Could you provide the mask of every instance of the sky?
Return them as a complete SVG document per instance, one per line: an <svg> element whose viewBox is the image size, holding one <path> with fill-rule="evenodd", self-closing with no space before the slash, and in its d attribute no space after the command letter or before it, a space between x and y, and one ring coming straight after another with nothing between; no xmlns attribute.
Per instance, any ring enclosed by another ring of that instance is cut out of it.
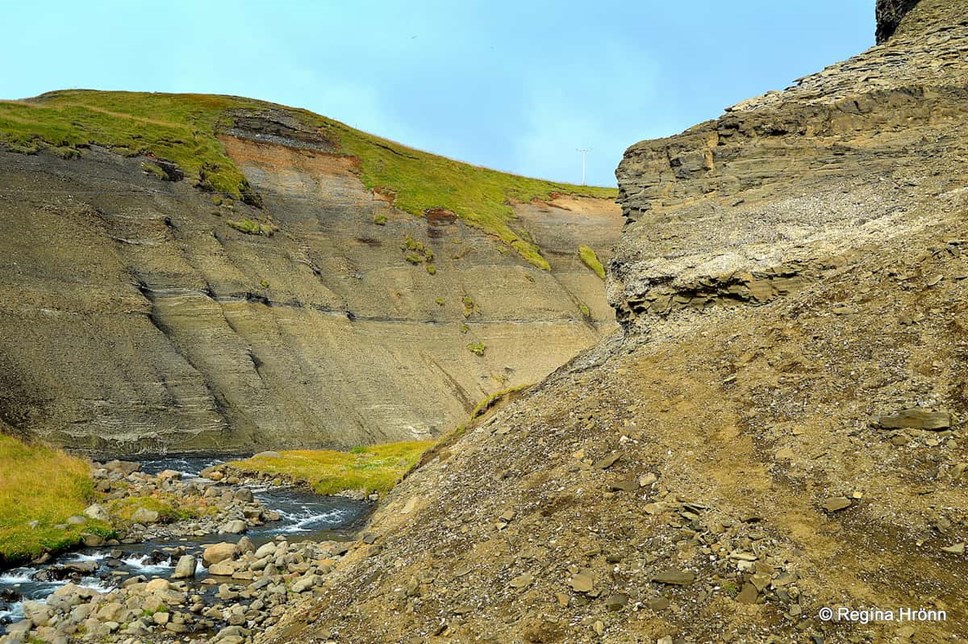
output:
<svg viewBox="0 0 968 644"><path fill-rule="evenodd" d="M772 89L782 89L797 79L874 45L874 0L677 0L485 0L167 0L158 3L139 0L5 1L0 13L5 32L0 42L0 98L25 98L56 89L75 88L232 94L306 108L363 130L437 154L514 173L576 183L582 181L579 148L588 148L586 182L597 185L615 185L614 170L626 148L639 140L668 136L722 113L725 107Z"/></svg>

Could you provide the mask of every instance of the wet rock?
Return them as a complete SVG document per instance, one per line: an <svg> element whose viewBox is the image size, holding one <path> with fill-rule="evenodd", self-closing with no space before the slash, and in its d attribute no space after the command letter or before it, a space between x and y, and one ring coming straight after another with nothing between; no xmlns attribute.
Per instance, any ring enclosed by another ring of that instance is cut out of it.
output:
<svg viewBox="0 0 968 644"><path fill-rule="evenodd" d="M185 555L179 558L172 575L172 579L189 579L194 578L197 570L197 560L195 556L189 555Z"/></svg>

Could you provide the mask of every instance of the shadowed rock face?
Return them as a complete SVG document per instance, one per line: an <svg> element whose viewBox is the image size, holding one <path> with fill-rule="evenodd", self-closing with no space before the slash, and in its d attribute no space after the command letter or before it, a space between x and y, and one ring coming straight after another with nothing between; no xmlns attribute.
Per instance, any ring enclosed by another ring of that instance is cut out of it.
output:
<svg viewBox="0 0 968 644"><path fill-rule="evenodd" d="M920 0L877 0L876 9L876 41L879 44L884 42L893 35L903 18Z"/></svg>
<svg viewBox="0 0 968 644"><path fill-rule="evenodd" d="M540 271L451 216L414 218L362 187L348 158L329 155L328 143L279 113L240 115L222 140L257 192L264 210L237 203L230 207L180 181L143 172L141 161L94 149L77 159L0 152L0 211L5 231L0 237L0 417L20 431L79 449L118 452L173 450L240 450L302 446L351 446L369 442L430 437L455 425L482 396L509 386L536 381L614 328L601 280L578 260L577 247L590 239L606 258L622 222L614 203L578 202L521 205L522 229L531 228L551 254L552 272ZM436 275L404 259L407 236L435 254ZM272 236L242 233L229 223L268 217L279 227ZM487 346L483 357L466 348L479 341ZM572 224L541 226L565 218Z"/></svg>

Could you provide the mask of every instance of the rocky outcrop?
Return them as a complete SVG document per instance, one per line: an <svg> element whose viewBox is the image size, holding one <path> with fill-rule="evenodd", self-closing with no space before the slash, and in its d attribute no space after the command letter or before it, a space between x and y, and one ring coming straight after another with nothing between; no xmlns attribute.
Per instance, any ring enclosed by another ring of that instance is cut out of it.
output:
<svg viewBox="0 0 968 644"><path fill-rule="evenodd" d="M622 222L614 203L566 198L518 205L520 231L531 230L550 258L551 271L537 269L485 234L446 214L421 218L396 210L385 196L363 188L352 157L333 155L326 137L279 108L234 113L221 142L248 180L249 204L201 191L161 169L157 159L119 156L95 147L67 160L49 152L29 155L0 152L0 212L6 233L0 239L0 417L21 433L92 452L239 451L289 447L348 447L364 443L431 437L456 425L476 402L492 391L536 381L615 328L600 279L577 257L579 244L590 244L607 258ZM409 260L410 247L422 249L416 264Z"/></svg>
<svg viewBox="0 0 968 644"><path fill-rule="evenodd" d="M963 176L956 163L939 173L938 160L958 157L959 134L965 130L966 72L961 49L967 27L950 16L963 13L963 3L922 2L905 18L919 27L901 31L888 43L802 80L783 93L772 93L730 107L723 116L671 138L632 145L618 169L620 197L628 224L611 269L610 298L624 324L647 323L652 313L666 314L676 307L700 308L740 300L759 304L848 263L853 248L927 225L935 214L919 207L927 197L956 190ZM751 285L765 294L759 297L749 295Z"/></svg>

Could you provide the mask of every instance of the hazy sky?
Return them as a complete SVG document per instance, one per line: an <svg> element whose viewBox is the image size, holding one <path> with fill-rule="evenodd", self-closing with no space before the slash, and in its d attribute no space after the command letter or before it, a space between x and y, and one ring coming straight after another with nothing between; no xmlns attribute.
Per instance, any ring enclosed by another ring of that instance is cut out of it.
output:
<svg viewBox="0 0 968 644"><path fill-rule="evenodd" d="M230 1L45 0L5 2L2 10L0 98L23 98L61 87L236 94L306 108L415 147L502 170L572 182L580 180L579 147L589 147L588 183L614 185L614 170L625 148L638 140L669 135L720 114L724 107L771 89L781 89L796 79L873 45L874 0L678 0L588 0L584 2L513 0L322 0Z"/></svg>

